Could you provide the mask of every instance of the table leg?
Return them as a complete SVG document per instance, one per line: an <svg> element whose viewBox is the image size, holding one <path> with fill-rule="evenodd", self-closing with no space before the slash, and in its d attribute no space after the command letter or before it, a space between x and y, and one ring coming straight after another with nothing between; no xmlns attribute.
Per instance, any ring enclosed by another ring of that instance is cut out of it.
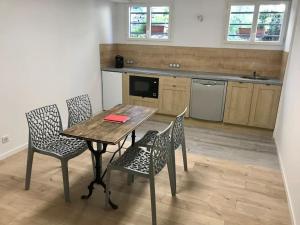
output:
<svg viewBox="0 0 300 225"><path fill-rule="evenodd" d="M102 143L97 143L97 151L101 152L100 156L99 154L100 168L100 177L102 174L102 153L103 155L102 149L103 151ZM95 166L96 168L96 165Z"/></svg>
<svg viewBox="0 0 300 225"><path fill-rule="evenodd" d="M92 142L88 141L87 143L90 151L92 152L95 158L96 166L96 176L94 180L90 183L88 187L89 193L86 195L82 195L81 198L84 199L88 199L92 195L95 183L100 185L104 188L104 192L106 190L106 186L104 182L103 183L103 178L105 174L105 172L101 177L101 164L100 159L102 156L102 154L106 152L107 144L103 144L103 149L99 147L100 145L98 142L97 147L98 145L97 150L94 150L93 145L92 147ZM117 209L119 207L110 201L112 200L109 200L109 203L113 209Z"/></svg>
<svg viewBox="0 0 300 225"><path fill-rule="evenodd" d="M134 146L135 142L136 135L135 134L135 130L133 130L132 133L131 138L132 136L132 142L131 146Z"/></svg>

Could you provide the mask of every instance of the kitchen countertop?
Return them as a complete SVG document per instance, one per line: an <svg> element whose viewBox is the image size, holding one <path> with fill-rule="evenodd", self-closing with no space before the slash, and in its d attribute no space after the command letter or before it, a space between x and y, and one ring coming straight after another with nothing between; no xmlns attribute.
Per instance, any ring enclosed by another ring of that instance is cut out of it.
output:
<svg viewBox="0 0 300 225"><path fill-rule="evenodd" d="M241 77L246 75L232 75L216 73L202 72L189 71L173 70L154 69L146 68L140 68L128 67L120 68L108 67L104 67L106 68L102 68L102 71L107 71L125 73L139 73L151 75L172 76L180 77L195 78L203 79L208 80L231 81L243 82L248 83L267 84L272 85L282 85L282 81L277 79L259 80L257 80L244 78Z"/></svg>

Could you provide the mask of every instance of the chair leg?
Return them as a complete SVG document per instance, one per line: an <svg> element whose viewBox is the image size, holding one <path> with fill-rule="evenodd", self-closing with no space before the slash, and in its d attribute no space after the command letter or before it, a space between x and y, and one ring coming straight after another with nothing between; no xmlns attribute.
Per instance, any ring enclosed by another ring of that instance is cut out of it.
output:
<svg viewBox="0 0 300 225"><path fill-rule="evenodd" d="M154 176L151 176L150 179L150 189L151 199L151 203L152 219L152 225L157 225L156 210L156 200L155 189L155 185Z"/></svg>
<svg viewBox="0 0 300 225"><path fill-rule="evenodd" d="M173 160L169 160L167 164L168 169L169 179L171 191L172 196L176 196L176 180L173 180L175 179L173 178L177 176L174 176L174 168L173 164Z"/></svg>
<svg viewBox="0 0 300 225"><path fill-rule="evenodd" d="M134 183L134 175L133 174L129 174L128 172L127 179L127 184L130 185L133 183Z"/></svg>
<svg viewBox="0 0 300 225"><path fill-rule="evenodd" d="M111 173L111 169L108 165L107 169L106 178L105 177L106 181L106 185L105 196L105 207L107 207L108 209L109 205L110 191L110 181Z"/></svg>
<svg viewBox="0 0 300 225"><path fill-rule="evenodd" d="M26 175L25 186L25 190L29 190L30 186L31 176L32 171L32 167L34 152L33 150L29 148L28 150L27 161Z"/></svg>
<svg viewBox="0 0 300 225"><path fill-rule="evenodd" d="M61 160L62 174L63 178L64 194L65 202L70 202L70 198L69 185L68 166L68 161L66 160Z"/></svg>
<svg viewBox="0 0 300 225"><path fill-rule="evenodd" d="M182 143L182 153L184 166L184 170L187 171L188 170L187 163L187 156L186 149L185 138L183 138Z"/></svg>

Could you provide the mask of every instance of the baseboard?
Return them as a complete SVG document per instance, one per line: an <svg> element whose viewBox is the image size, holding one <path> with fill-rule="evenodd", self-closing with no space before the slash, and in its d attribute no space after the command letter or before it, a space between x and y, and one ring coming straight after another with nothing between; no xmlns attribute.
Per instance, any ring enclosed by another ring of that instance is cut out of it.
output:
<svg viewBox="0 0 300 225"><path fill-rule="evenodd" d="M17 153L26 149L27 149L28 145L27 143L25 144L24 144L18 147L8 151L2 154L0 154L0 160L3 160Z"/></svg>
<svg viewBox="0 0 300 225"><path fill-rule="evenodd" d="M275 145L277 150L277 154L279 159L280 169L283 177L284 185L287 197L288 205L291 218L292 225L297 225L296 222L294 211L291 202L291 197L288 186L286 175L283 163L282 164L282 159L280 154L278 150L278 146L275 137L274 139Z"/></svg>

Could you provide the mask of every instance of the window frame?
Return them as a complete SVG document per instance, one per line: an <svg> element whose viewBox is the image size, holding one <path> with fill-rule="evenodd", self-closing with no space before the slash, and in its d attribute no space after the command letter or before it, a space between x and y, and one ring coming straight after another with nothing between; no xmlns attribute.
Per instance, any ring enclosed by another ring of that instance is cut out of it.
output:
<svg viewBox="0 0 300 225"><path fill-rule="evenodd" d="M146 41L163 42L167 42L171 41L172 37L171 33L172 27L172 21L173 9L171 4L170 3L152 4L148 4L139 3L135 4L129 4L127 8L128 11L127 16L128 16L127 21L127 40L132 41ZM166 39L152 38L151 35L151 8L153 7L169 7L169 15L168 38ZM130 22L131 24L130 17L130 9L132 6L145 7L147 7L147 14L146 33L146 37L144 38L140 38L130 37Z"/></svg>
<svg viewBox="0 0 300 225"><path fill-rule="evenodd" d="M131 40L147 40L148 36L148 32L149 16L149 7L145 4L130 4L128 7L128 18L127 22L128 20L127 27L127 38ZM131 31L131 12L130 10L132 6L142 7L146 7L147 9L147 14L146 19L147 17L146 30L146 37L144 38L130 37Z"/></svg>
<svg viewBox="0 0 300 225"><path fill-rule="evenodd" d="M224 41L226 44L249 45L254 45L279 46L283 46L286 36L287 28L287 24L289 20L290 14L290 1L286 0L281 1L279 0L274 1L266 0L268 1L260 0L257 1L253 0L246 0L248 1L240 0L228 0L226 5L226 17L225 26ZM279 41L256 41L256 35L258 23L259 11L260 5L274 5L277 4L285 4L286 6L280 34ZM228 40L228 35L229 27L231 12L231 6L234 5L254 5L254 9L253 22L251 30L250 39L249 41L232 41Z"/></svg>

